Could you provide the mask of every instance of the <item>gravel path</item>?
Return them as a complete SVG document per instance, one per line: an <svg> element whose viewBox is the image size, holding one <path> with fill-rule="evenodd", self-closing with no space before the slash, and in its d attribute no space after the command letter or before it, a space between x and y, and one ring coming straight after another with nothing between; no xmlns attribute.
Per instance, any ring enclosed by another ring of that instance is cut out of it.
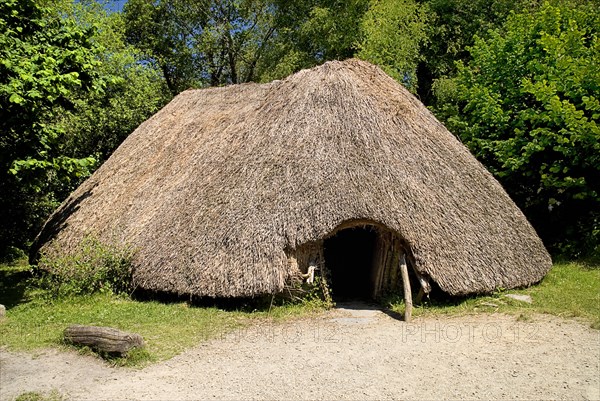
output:
<svg viewBox="0 0 600 401"><path fill-rule="evenodd" d="M279 324L256 325L204 343L170 360L139 370L111 367L92 357L55 350L46 350L36 355L0 351L0 400L11 400L26 391L48 392L54 389L68 398L84 400L231 399L503 399L600 399L600 332L575 321L539 315L530 322L517 322L515 317L497 314L441 318L421 318L406 324L378 310L362 306L330 311L318 317Z"/></svg>

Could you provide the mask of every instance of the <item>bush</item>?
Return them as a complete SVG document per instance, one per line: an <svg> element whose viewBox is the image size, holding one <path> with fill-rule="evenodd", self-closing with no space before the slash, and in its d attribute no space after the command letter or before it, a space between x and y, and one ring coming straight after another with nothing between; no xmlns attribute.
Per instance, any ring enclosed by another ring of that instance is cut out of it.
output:
<svg viewBox="0 0 600 401"><path fill-rule="evenodd" d="M120 294L131 292L132 288L131 284L132 260L134 253L131 247L112 244L103 243L93 236L88 236L80 244L74 253L65 254L57 248L51 248L42 254L38 267L42 273L39 278L39 284L41 288L48 290L50 295L55 298L73 295L85 295L98 292Z"/></svg>
<svg viewBox="0 0 600 401"><path fill-rule="evenodd" d="M457 134L476 156L501 182L555 253L563 253L570 257L580 257L598 252L600 209L600 79L600 71L597 67L600 60L600 16L588 3L565 0L545 4L535 13L512 14L501 30L490 31L487 39L475 38L475 43L469 50L473 59L466 65L459 64L457 77L450 82L440 82L437 88L445 102L437 111L453 132Z"/></svg>

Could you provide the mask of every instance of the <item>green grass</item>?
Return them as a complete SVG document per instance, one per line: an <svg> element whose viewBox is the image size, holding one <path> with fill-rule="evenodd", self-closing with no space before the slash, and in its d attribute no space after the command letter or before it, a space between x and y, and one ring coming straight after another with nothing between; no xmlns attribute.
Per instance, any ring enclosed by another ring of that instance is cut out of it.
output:
<svg viewBox="0 0 600 401"><path fill-rule="evenodd" d="M89 296L75 297L50 301L33 300L14 307L7 312L8 320L0 326L0 344L8 346L13 349L31 349L60 344L63 330L70 324L78 324L114 327L123 330L139 333L145 340L149 361L164 359L173 356L194 344L203 341L230 330L238 325L239 313L222 311L216 308L205 308L189 307L186 303L167 304L156 302L141 302L106 294L97 294Z"/></svg>
<svg viewBox="0 0 600 401"><path fill-rule="evenodd" d="M20 395L14 401L61 401L65 399L58 391L54 390L49 393L45 394L37 392L27 392Z"/></svg>
<svg viewBox="0 0 600 401"><path fill-rule="evenodd" d="M139 333L147 343L145 349L132 351L126 358L110 360L114 365L143 366L152 362L167 359L198 343L223 335L245 325L262 321L280 321L308 316L323 311L323 303L317 300L307 301L303 303L273 306L268 303L259 307L240 306L239 310L223 310L216 307L191 306L185 302L173 302L141 301L110 294L98 294L55 299L40 296L40 290L28 286L29 267L23 263L13 265L0 265L0 304L7 306L7 315L0 323L0 345L13 350L33 350L45 347L62 346L62 332L70 324L83 324L114 327L123 330ZM454 315L497 312L516 314L520 320L527 320L537 313L545 313L568 318L576 317L589 322L594 327L600 330L600 266L575 263L557 263L540 284L526 289L500 292L491 296L472 297L441 302L430 301L414 309L414 316ZM508 293L530 295L534 301L531 305L502 296ZM390 301L390 309L401 313L404 309L402 302Z"/></svg>
<svg viewBox="0 0 600 401"><path fill-rule="evenodd" d="M0 303L7 306L7 316L0 324L0 345L15 350L33 350L39 348L55 346L65 346L62 342L62 333L69 324L107 326L140 334L145 339L146 349L131 351L126 358L110 359L115 365L142 366L151 362L167 359L196 344L227 333L236 328L258 320L273 320L277 321L304 316L323 310L322 305L315 300L301 304L269 305L257 310L250 309L246 306L243 310L223 310L216 307L203 307L191 306L185 302L138 301L127 297L98 293L91 295L52 299L41 297L40 290L27 287L28 267L22 264L17 266L0 265Z"/></svg>
<svg viewBox="0 0 600 401"><path fill-rule="evenodd" d="M413 316L427 316L445 314L469 314L481 312L495 312L515 314L522 320L530 319L532 315L537 313L553 315L568 318L580 318L590 323L593 328L600 329L600 266L573 262L567 263L556 263L544 279L537 285L524 289L518 290L500 291L491 296L470 297L440 302L429 302L417 307L413 310ZM516 294L529 295L533 300L532 304L505 298L505 294ZM390 301L390 308L397 312L403 312L404 304L397 298Z"/></svg>

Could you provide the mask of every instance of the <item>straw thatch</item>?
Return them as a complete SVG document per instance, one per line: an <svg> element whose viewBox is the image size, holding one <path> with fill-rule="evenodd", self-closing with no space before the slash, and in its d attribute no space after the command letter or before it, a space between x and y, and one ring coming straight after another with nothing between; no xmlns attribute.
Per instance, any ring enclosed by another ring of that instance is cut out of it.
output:
<svg viewBox="0 0 600 401"><path fill-rule="evenodd" d="M410 93L376 67L362 61L348 60L301 71L282 81L185 91L131 134L115 152L48 220L33 249L53 243L69 253L89 232L107 241L124 241L137 249L132 279L142 288L203 296L234 297L280 292L289 280L307 267L294 252L316 246L341 227L364 224L382 227L400 238L409 250L415 270L428 277L450 294L478 293L527 285L539 281L551 267L550 257L530 224L499 184L452 134Z"/></svg>

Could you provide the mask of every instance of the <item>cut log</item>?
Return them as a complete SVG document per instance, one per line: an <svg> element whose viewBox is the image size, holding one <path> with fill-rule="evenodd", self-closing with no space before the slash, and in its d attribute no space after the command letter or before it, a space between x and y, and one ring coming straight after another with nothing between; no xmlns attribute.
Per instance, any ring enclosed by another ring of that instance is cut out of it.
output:
<svg viewBox="0 0 600 401"><path fill-rule="evenodd" d="M412 296L410 283L408 273L408 269L406 261L406 255L402 254L400 258L399 265L401 273L404 294L405 306L405 311L404 318L405 322L409 323L411 319L412 309Z"/></svg>
<svg viewBox="0 0 600 401"><path fill-rule="evenodd" d="M65 341L72 344L82 346L87 346L97 351L111 353L125 354L133 348L140 348L144 346L143 338L139 334L124 332L114 328L108 327L89 326L81 325L71 325L65 329L64 334Z"/></svg>

